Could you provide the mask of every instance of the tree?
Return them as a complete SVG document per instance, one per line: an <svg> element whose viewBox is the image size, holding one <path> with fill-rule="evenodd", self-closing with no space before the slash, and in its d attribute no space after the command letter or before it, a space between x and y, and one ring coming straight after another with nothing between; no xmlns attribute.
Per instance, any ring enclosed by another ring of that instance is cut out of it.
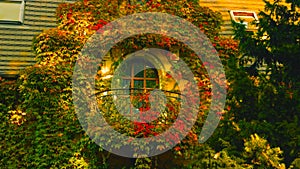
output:
<svg viewBox="0 0 300 169"><path fill-rule="evenodd" d="M241 106L239 110L246 113L239 113L239 120L243 121L251 122L256 125L248 126L247 129L256 132L262 133L269 138L271 144L282 147L284 151L285 160L289 165L292 160L296 158L300 149L299 141L299 137L300 132L299 127L300 109L299 105L300 101L299 96L300 72L298 63L300 62L300 23L299 0L286 1L286 5L280 0L275 0L273 3L266 1L265 10L259 13L259 23L255 23L259 29L254 32L247 32L243 25L235 24L235 36L240 42L239 49L243 55L240 59L240 69L245 70L249 76L253 79L253 90L248 91L252 96L245 102ZM249 99L251 104L252 109L242 109L249 105ZM246 92L240 91L240 96L247 95ZM246 126L248 124L242 123Z"/></svg>

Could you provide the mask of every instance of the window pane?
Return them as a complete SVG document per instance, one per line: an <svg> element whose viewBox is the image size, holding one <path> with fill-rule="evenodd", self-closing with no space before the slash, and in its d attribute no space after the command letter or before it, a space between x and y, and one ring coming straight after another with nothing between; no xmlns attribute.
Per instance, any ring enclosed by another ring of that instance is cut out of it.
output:
<svg viewBox="0 0 300 169"><path fill-rule="evenodd" d="M123 77L130 78L131 76L132 66L127 64L121 64L121 67L120 64L117 68L118 74L116 75Z"/></svg>
<svg viewBox="0 0 300 169"><path fill-rule="evenodd" d="M130 80L124 79L122 79L121 82L121 87L127 89L131 88L130 87Z"/></svg>
<svg viewBox="0 0 300 169"><path fill-rule="evenodd" d="M146 77L149 78L157 78L157 70L155 69L146 69Z"/></svg>
<svg viewBox="0 0 300 169"><path fill-rule="evenodd" d="M141 71L136 74L135 73L135 77L144 77L144 71L145 70Z"/></svg>
<svg viewBox="0 0 300 169"><path fill-rule="evenodd" d="M22 2L20 1L8 1L4 2L0 2L0 22L22 22L22 11L23 13L21 6L22 8Z"/></svg>
<svg viewBox="0 0 300 169"><path fill-rule="evenodd" d="M134 80L134 88L143 88L144 86L144 81L142 80Z"/></svg>
<svg viewBox="0 0 300 169"><path fill-rule="evenodd" d="M146 80L146 88L156 88L157 86L156 81L154 80Z"/></svg>
<svg viewBox="0 0 300 169"><path fill-rule="evenodd" d="M136 63L135 65L134 63L134 77L144 77L144 66L145 65Z"/></svg>

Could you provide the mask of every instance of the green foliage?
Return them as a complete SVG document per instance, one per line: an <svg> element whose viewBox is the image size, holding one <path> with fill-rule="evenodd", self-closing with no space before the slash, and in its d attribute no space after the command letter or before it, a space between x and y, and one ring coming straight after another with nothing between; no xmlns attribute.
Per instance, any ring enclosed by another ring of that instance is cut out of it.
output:
<svg viewBox="0 0 300 169"><path fill-rule="evenodd" d="M80 154L81 153L74 153L74 156L69 159L69 162L70 164L66 166L62 167L63 168L73 168L86 169L88 168L88 164Z"/></svg>
<svg viewBox="0 0 300 169"><path fill-rule="evenodd" d="M184 17L198 26L212 39L217 36L220 28L221 18L220 13L214 13L207 8L203 8L195 3L188 3L185 1L179 1L175 3L166 1L161 3L155 2L141 6L135 5L128 5L124 2L91 0L87 1L77 2L73 4L63 4L58 8L57 13L59 24L57 28L50 29L43 32L34 39L33 48L36 54L36 59L37 63L21 72L19 77L16 82L1 82L1 96L5 98L1 104L1 131L3 131L1 135L1 168L108 168L107 161L109 154L104 152L84 134L78 121L73 107L71 78L74 64L82 47L90 36L99 28L108 22L133 12L158 11L166 10L166 12ZM192 133L187 139L192 143L185 142L182 146L183 149L197 140L195 133ZM150 165L152 159L142 159L136 161L136 167L145 168L145 160ZM148 44L154 46L159 46L165 48L171 45L170 41L160 40L162 44ZM155 36L159 40L162 36ZM97 84L102 84L100 79ZM131 127L126 127L125 132ZM120 127L121 128L120 124L114 123ZM118 119L114 118L111 122ZM130 47L125 45L125 48Z"/></svg>
<svg viewBox="0 0 300 169"><path fill-rule="evenodd" d="M107 22L112 21L122 16L140 12L165 12L170 14L174 14L188 20L203 31L213 42L217 43L218 39L218 33L220 29L221 19L220 13L214 12L207 8L200 7L197 3L193 3L185 1L174 1L176 2L166 1L159 2L157 1L152 1L148 3L140 4L126 4L127 1L115 3L117 1L85 1L67 5L61 5L57 12L57 16L62 24L61 30L69 25L64 23L72 23L73 27L82 22L87 23L86 29L81 30L75 29L70 29L77 32L89 32L92 30L96 31L103 26ZM198 81L203 81L202 89L208 94L201 95L203 100L203 108L199 114L203 116L207 113L209 101L208 99L210 92L208 88L204 89L209 83L205 81L209 78L203 74L204 69L199 62L194 61L198 59L194 53L181 43L172 38L162 35L144 34L131 37L115 45L115 49L121 50L121 54L114 58L114 66L117 66L126 54L147 47L154 47L166 49L177 47L181 48L180 55L189 65L195 73ZM111 105L112 103L111 99L106 99L100 103L104 113L110 123L119 131L123 133L133 133L132 129L138 128L140 127L134 127L129 123L123 120L125 117L120 116ZM181 144L180 146L182 150L190 146L197 140L195 133L200 134L200 129L195 129L188 138L187 136L186 142ZM110 82L104 82L101 77L96 77L96 85L100 93L109 89ZM104 144L112 145L118 148L123 145L113 142L113 139ZM142 132L138 133L134 132L137 137L145 136L143 129ZM155 128L153 132L161 131L168 125L163 128ZM159 149L163 149L167 146L160 145ZM203 121L204 118L199 120L199 126ZM168 124L168 120L164 119L164 123ZM168 116L173 112L169 112ZM112 72L115 67L113 67ZM216 74L215 76L220 76Z"/></svg>
<svg viewBox="0 0 300 169"><path fill-rule="evenodd" d="M17 107L20 101L19 97L20 97L17 89L18 87L15 80L6 80L0 77L0 97L2 98L0 104L0 109L1 113L7 112L7 111L11 110L15 110Z"/></svg>
<svg viewBox="0 0 300 169"><path fill-rule="evenodd" d="M254 168L285 168L285 165L280 163L282 159L281 155L282 151L278 148L270 148L270 146L265 139L261 138L256 134L250 136L252 137L247 141L245 143L245 154L246 158L251 159L251 163L253 164Z"/></svg>
<svg viewBox="0 0 300 169"><path fill-rule="evenodd" d="M206 7L202 7L197 3L190 2L186 0L174 1L157 1L153 0L146 3L133 3L129 4L130 1L104 0L90 0L86 1L82 1L71 4L65 4L61 5L57 11L57 17L61 23L72 21L80 20L84 18L84 16L89 16L85 19L93 23L89 27L95 30L97 30L101 24L99 22L100 20L108 22L130 14L144 12L162 12L167 13L178 16L182 18L186 19L202 30L206 35L212 39L218 35L222 21L220 12L215 12L210 9Z"/></svg>
<svg viewBox="0 0 300 169"><path fill-rule="evenodd" d="M292 163L289 168L290 169L299 169L300 167L300 159L298 158L296 158Z"/></svg>
<svg viewBox="0 0 300 169"><path fill-rule="evenodd" d="M183 166L180 167L183 168L192 169L201 168L242 168L240 164L244 161L241 160L236 158L234 159L228 155L228 151L224 150L217 152L213 149L207 144L202 144L204 145L200 145L193 149L189 150L193 152L193 157L187 165Z"/></svg>
<svg viewBox="0 0 300 169"><path fill-rule="evenodd" d="M227 142L223 140L221 144L226 147L221 150L217 152L210 147L206 144L199 146L193 154L194 158L187 166L183 166L183 168L228 168L241 169L250 168L248 169L257 168L276 168L285 169L285 164L281 163L282 159L282 152L279 147L271 148L267 141L256 134L250 135L250 139L246 139L244 142L244 147L242 145L243 151L238 152L242 155L241 158L232 155L231 150L231 145Z"/></svg>
<svg viewBox="0 0 300 169"><path fill-rule="evenodd" d="M36 65L25 70L20 74L20 78L17 80L20 103L15 110L2 112L3 114L11 112L10 114L11 118L4 121L5 126L1 127L1 131L6 133L2 138L1 164L3 168L9 167L20 168L44 168L57 166L66 162L68 156L72 155L76 142L82 134L73 109L71 106L72 102L67 80L68 80L66 73L50 70L46 67ZM18 94L13 96L17 98ZM14 94L12 91L10 94Z"/></svg>
<svg viewBox="0 0 300 169"><path fill-rule="evenodd" d="M138 158L137 160L136 158L135 165L135 169L151 169L151 163L152 163L150 158Z"/></svg>
<svg viewBox="0 0 300 169"><path fill-rule="evenodd" d="M299 70L296 63L298 63L300 54L299 51L300 24L299 21L300 13L298 12L298 8L295 10L290 9L286 6L281 4L281 0L277 0L272 3L266 1L265 12L260 12L259 14L260 18L258 23L255 24L259 27L258 28L257 32L245 32L242 25L237 25L236 34L236 38L241 41L240 46L240 50L244 53L244 57L252 60L251 67L252 74L259 68L263 66L267 68L267 70L271 70L272 74L274 74L273 79L277 81L284 81L285 74L293 78L292 79L299 80ZM295 1L291 5L295 5L296 1ZM278 76L281 75L282 77Z"/></svg>
<svg viewBox="0 0 300 169"><path fill-rule="evenodd" d="M236 67L237 73L241 75L238 81L234 81L231 103L231 110L237 112L235 117L241 130L239 133L242 137L248 136L252 133L258 133L268 139L271 145L281 147L284 152L284 158L287 166L297 157L300 150L299 139L300 130L299 129L299 87L299 65L298 67L300 52L299 43L300 33L299 14L298 1L288 1L287 6L279 0L272 2L265 1L266 5L265 10L259 13L260 18L257 24L258 30L254 32L245 31L245 27L239 24L235 25L236 31L236 37L240 42L239 49L243 55L239 60L239 67ZM247 90L242 90L242 88L247 88ZM236 75L234 79L238 79Z"/></svg>
<svg viewBox="0 0 300 169"><path fill-rule="evenodd" d="M120 48L122 54L113 60L116 67L126 54L147 47L155 47L165 49L180 48L180 56L192 70L198 83L202 103L199 112L199 118L196 124L181 143L175 146L172 152L182 164L177 167L188 168L205 168L217 166L223 168L254 168L260 165L266 167L279 167L281 160L281 149L269 147L267 142L256 135L251 136L252 132L266 137L277 146L279 133L269 136L275 124L278 130L288 141L283 145L287 148L297 146L298 129L293 130L290 137L286 134L284 129L293 128L299 123L295 112L285 121L280 121L285 115L273 121L272 116L281 105L288 106L292 100L296 105L297 92L292 96L286 92L290 89L287 82L279 88L273 83L269 83L266 77L249 76L243 69L237 66L239 54L237 41L219 37L221 15L192 1L183 0L177 1L148 1L147 3L127 4L128 1L106 0L85 0L69 4L61 4L57 11L59 27L45 31L34 39L33 48L36 54L36 64L23 70L17 80L12 82L0 80L0 95L3 99L0 103L1 136L0 143L0 168L109 168L110 153L103 150L98 146L84 133L75 113L72 97L72 71L81 49L89 37L100 28L109 22L129 14L141 12L164 12L182 17L201 29L210 39L217 50L226 69L228 89L228 106L221 117L222 121L218 130L207 144L198 144L198 138L209 107L211 96L210 82L203 65L194 53L184 45L172 38L162 35L145 34L131 37L117 44L113 49ZM172 124L178 112L178 101L168 100L168 105L165 116L159 118L160 125L131 123L119 114L114 107L111 96L97 98L107 120L117 131L136 137L145 137L156 134L165 130ZM136 159L135 168L154 168L159 166L157 157ZM103 79L99 72L95 78L97 89L101 92L109 90L111 81ZM274 97L283 104L277 105L265 105L264 102L271 103ZM112 139L104 144L112 144L117 150L121 145ZM143 98L143 108L147 108L148 100ZM156 147L163 150L167 146L163 144ZM132 102L137 102L141 96L137 96ZM244 145L243 139L251 137ZM214 73L214 77L225 75ZM172 67L176 71L181 67ZM146 145L142 145L140 149L145 149ZM290 113L288 108L284 113ZM267 115L259 112L269 112ZM170 141L177 140L170 137ZM104 127L100 130L105 131Z"/></svg>

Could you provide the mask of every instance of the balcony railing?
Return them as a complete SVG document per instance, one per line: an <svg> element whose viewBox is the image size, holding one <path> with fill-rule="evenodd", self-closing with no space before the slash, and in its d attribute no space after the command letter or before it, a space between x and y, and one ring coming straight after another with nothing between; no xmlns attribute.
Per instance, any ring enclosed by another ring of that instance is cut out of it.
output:
<svg viewBox="0 0 300 169"><path fill-rule="evenodd" d="M181 102L185 100L185 96L180 93L171 91L161 90L157 93L153 93L151 99L151 92L155 89L145 91L144 89L136 88L123 89L115 89L102 91L96 93L96 96L100 110L104 115L108 117L114 114L123 114L123 116L125 111L126 116L137 116L144 112L149 110L159 112L159 116L158 120L164 119L168 117L177 117L178 111L181 106Z"/></svg>
<svg viewBox="0 0 300 169"><path fill-rule="evenodd" d="M117 95L123 96L121 95L126 95L126 96L135 94L140 93L146 94L156 89L149 90L151 89L147 89L135 88L126 88L128 89L120 88L116 88L118 89L105 90L94 93L97 95L95 96L101 97ZM178 92L174 91L170 91L159 89L159 90L163 92L167 98L179 99L180 101L181 97L181 96L186 97L186 96ZM129 90L129 94L128 92Z"/></svg>

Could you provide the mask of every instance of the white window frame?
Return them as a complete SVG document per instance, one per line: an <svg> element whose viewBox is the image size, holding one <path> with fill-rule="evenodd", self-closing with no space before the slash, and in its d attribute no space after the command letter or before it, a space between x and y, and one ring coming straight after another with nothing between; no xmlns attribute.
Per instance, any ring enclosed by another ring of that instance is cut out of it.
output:
<svg viewBox="0 0 300 169"><path fill-rule="evenodd" d="M13 20L4 18L2 20L0 17L0 24L23 24L24 20L24 16L25 4L25 0L0 0L0 4L1 5L2 2L3 3L20 3L19 15L18 18L17 18ZM1 10L1 6L0 5L0 11Z"/></svg>
<svg viewBox="0 0 300 169"><path fill-rule="evenodd" d="M248 24L250 23L245 22L241 22L237 20L237 18L244 19L252 19L257 22L258 22L258 18L255 12L254 11L238 10L231 10L229 11L231 19L236 23L244 24L246 28L248 28ZM251 16L247 15L242 15L244 13L251 14ZM241 15L235 15L235 13L240 13Z"/></svg>

